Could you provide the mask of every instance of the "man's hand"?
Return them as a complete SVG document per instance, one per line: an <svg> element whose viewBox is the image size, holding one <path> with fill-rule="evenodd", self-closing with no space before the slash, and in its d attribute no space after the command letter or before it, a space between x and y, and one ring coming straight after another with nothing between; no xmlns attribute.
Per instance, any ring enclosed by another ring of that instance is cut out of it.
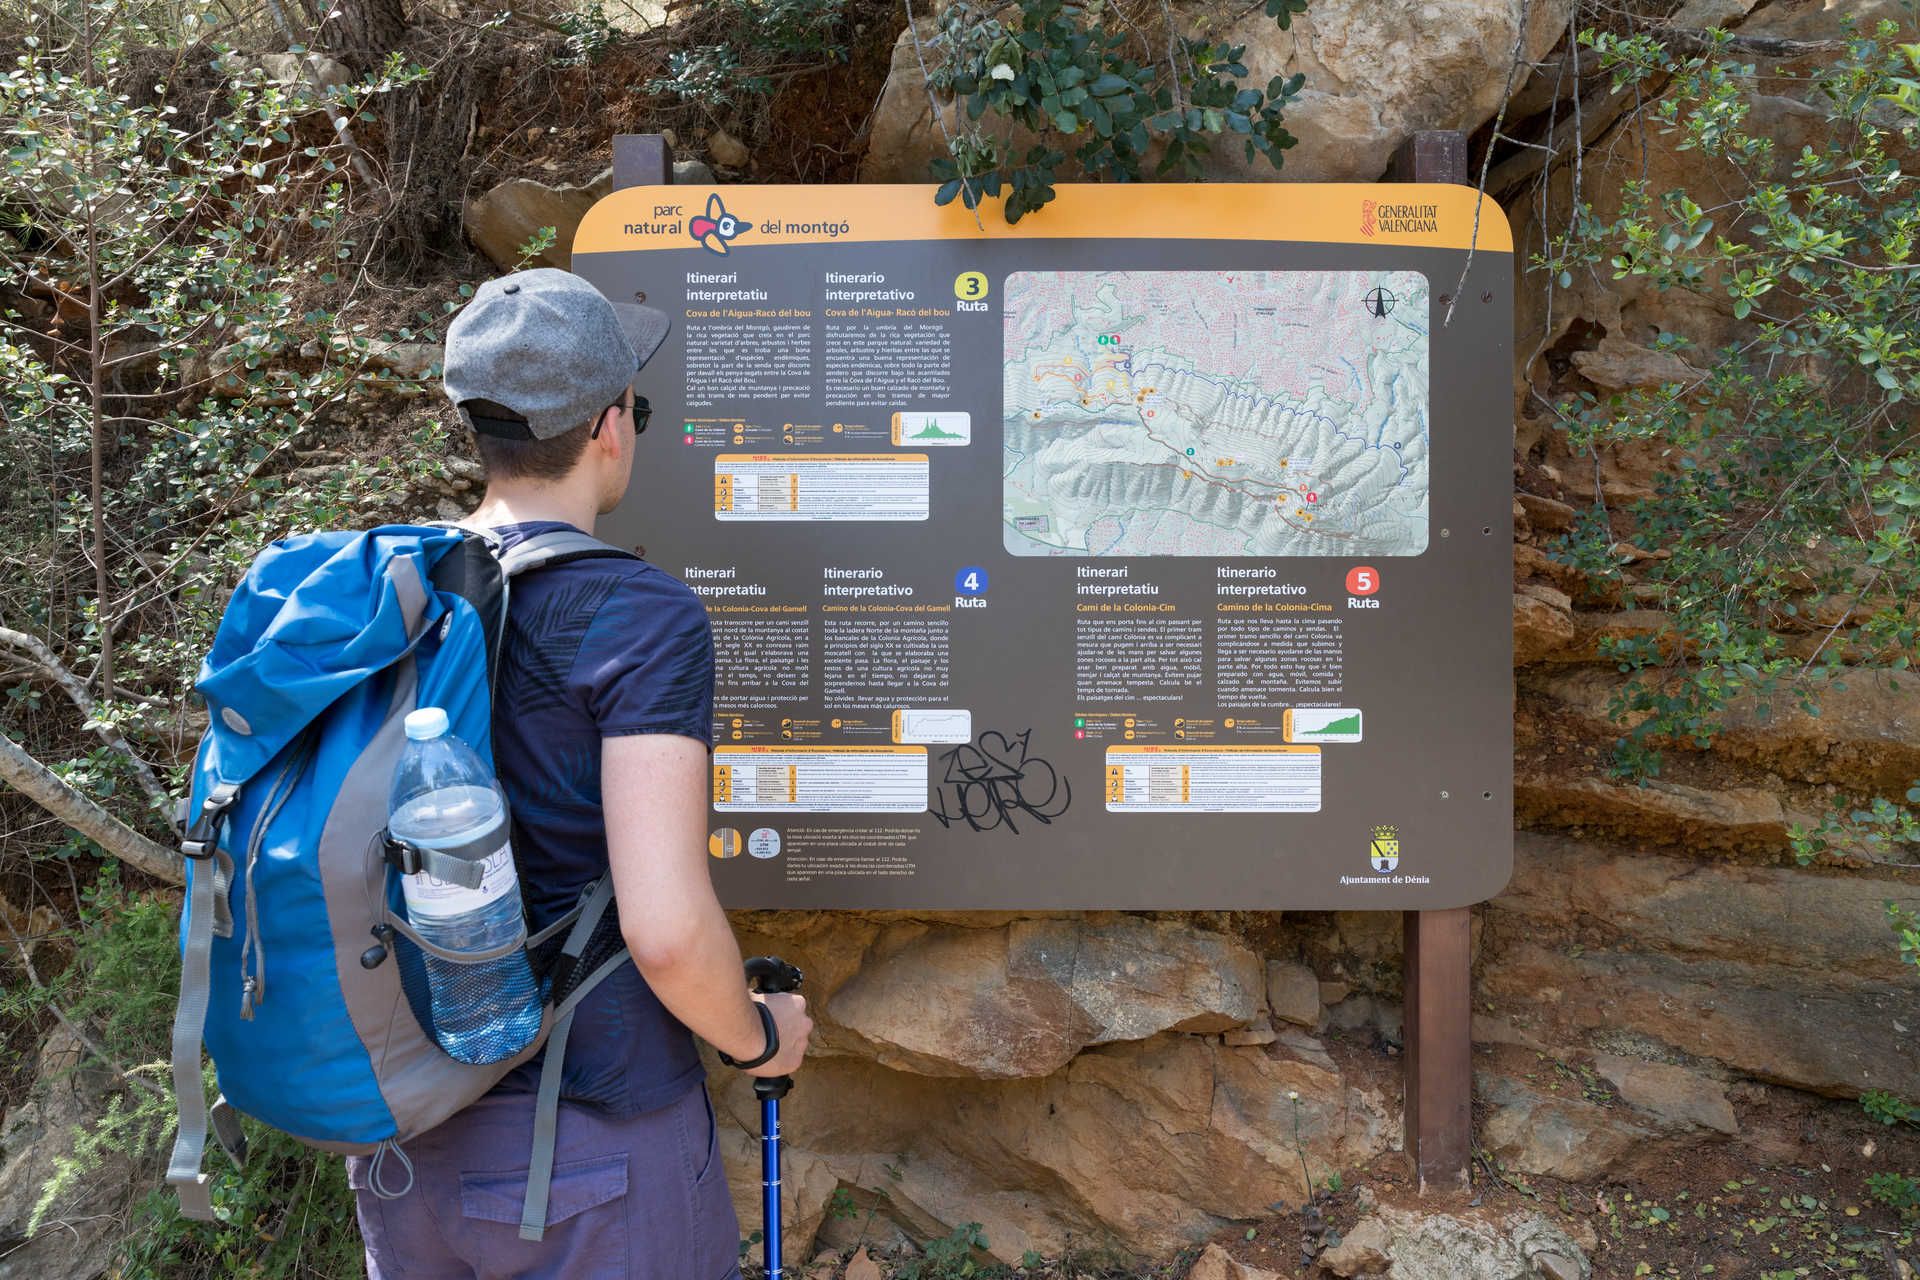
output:
<svg viewBox="0 0 1920 1280"><path fill-rule="evenodd" d="M813 1023L806 1009L805 997L797 993L752 994L752 999L766 1005L773 1015L779 1040L779 1052L764 1065L746 1070L749 1075L769 1078L793 1074L799 1067L808 1047Z"/></svg>

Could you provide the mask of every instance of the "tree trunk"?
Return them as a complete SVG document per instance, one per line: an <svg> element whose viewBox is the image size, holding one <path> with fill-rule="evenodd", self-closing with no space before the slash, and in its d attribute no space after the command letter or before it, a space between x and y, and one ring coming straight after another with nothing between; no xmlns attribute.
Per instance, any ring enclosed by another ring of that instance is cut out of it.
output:
<svg viewBox="0 0 1920 1280"><path fill-rule="evenodd" d="M378 68L389 53L399 47L408 28L404 0L339 0L319 30L319 47L338 56L358 74Z"/></svg>

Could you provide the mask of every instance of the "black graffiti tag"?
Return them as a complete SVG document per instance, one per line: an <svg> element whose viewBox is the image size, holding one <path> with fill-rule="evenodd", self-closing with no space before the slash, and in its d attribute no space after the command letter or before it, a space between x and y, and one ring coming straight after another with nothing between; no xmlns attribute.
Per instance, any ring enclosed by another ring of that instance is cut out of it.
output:
<svg viewBox="0 0 1920 1280"><path fill-rule="evenodd" d="M1071 800L1071 784L1048 761L1029 753L1031 728L1012 735L996 730L983 731L973 742L954 747L939 756L946 768L935 790L932 814L945 828L964 821L972 830L982 832L1004 828L1011 834L1020 834L1015 815L1025 815L1045 825L1068 810Z"/></svg>

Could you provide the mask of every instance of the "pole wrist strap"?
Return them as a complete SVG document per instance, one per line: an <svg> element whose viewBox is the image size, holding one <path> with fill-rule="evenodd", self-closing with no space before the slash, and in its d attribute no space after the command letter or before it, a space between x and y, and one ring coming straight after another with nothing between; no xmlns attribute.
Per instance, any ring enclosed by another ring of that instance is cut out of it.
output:
<svg viewBox="0 0 1920 1280"><path fill-rule="evenodd" d="M776 1021L765 1002L755 1001L754 1006L758 1011L765 1032L766 1042L764 1051L758 1056L749 1060L735 1060L724 1052L716 1050L719 1059L729 1067L745 1070L756 1068L773 1059L780 1050Z"/></svg>

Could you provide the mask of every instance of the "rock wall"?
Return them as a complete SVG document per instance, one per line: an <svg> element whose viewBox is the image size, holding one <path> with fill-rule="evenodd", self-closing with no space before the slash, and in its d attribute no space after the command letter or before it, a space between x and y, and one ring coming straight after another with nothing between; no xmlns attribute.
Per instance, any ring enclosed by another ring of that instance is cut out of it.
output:
<svg viewBox="0 0 1920 1280"><path fill-rule="evenodd" d="M1672 1156L1675 1143L1741 1144L1778 1159L1792 1144L1762 1123L1785 1087L1843 1099L1877 1087L1920 1096L1920 995L1886 928L1885 901L1920 907L1914 871L1845 857L1815 870L1792 864L1787 830L1845 795L1898 795L1920 775L1920 676L1863 668L1824 693L1822 714L1741 706L1711 753L1680 753L1660 780L1638 787L1608 776L1609 702L1624 677L1598 657L1604 637L1664 632L1668 619L1627 597L1598 606L1579 576L1547 555L1600 483L1609 496L1645 493L1658 457L1622 449L1594 461L1568 456L1540 398L1664 382L1687 372L1681 357L1653 350L1658 333L1684 332L1709 351L1737 331L1731 316L1710 302L1600 278L1548 298L1539 279L1521 284L1516 372L1517 863L1509 890L1475 913L1475 1031L1481 1144L1515 1174L1581 1179ZM809 971L820 1052L787 1106L794 1257L849 1230L828 1205L853 1203L866 1238L926 1238L977 1220L1000 1258L1100 1243L1162 1256L1399 1144L1400 920L1372 914L916 916L759 913L738 918L748 945L783 951ZM1256 75L1308 72L1285 178L1370 181L1412 129L1481 127L1499 106L1516 50L1553 78L1570 5L1317 2L1289 34L1254 14L1224 28ZM867 180L920 181L943 144L908 33L874 122ZM1700 180L1699 160L1629 122L1602 133L1586 155L1581 195L1605 218L1643 166L1655 191ZM1675 24L1743 23L1747 34L1816 41L1837 35L1836 6L1804 0L1686 5ZM1534 247L1569 215L1571 178L1558 173L1537 201L1515 202L1516 242ZM714 1082L740 1172L750 1172L757 1112L743 1082L721 1073ZM1784 92L1758 108L1791 158L1815 116ZM1548 109L1553 91L1521 71L1509 121ZM1565 1092L1535 1078L1543 1060L1586 1082ZM1850 6L1860 20L1899 16L1890 0ZM744 1222L757 1219L757 1186L735 1184ZM1846 616L1844 602L1809 622L1805 642ZM1213 176L1248 177L1224 158Z"/></svg>

